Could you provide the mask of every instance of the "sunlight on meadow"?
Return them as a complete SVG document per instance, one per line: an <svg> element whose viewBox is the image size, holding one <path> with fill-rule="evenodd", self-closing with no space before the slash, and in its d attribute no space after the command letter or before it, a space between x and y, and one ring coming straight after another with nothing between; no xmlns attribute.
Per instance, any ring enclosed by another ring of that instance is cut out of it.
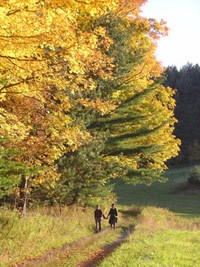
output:
<svg viewBox="0 0 200 267"><path fill-rule="evenodd" d="M200 226L190 220L185 219L177 216L167 210L150 207L144 209L139 217L139 220L135 232L132 233L127 241L123 244L107 258L100 263L99 267L143 267L153 267L157 266L161 267L198 267L200 259Z"/></svg>
<svg viewBox="0 0 200 267"><path fill-rule="evenodd" d="M93 220L91 220L92 215L91 210L85 211L78 207L67 207L63 208L61 215L58 208L54 207L55 208L41 208L37 211L29 212L25 218L20 218L18 212L12 212L6 209L0 209L0 228L1 232L0 239L0 267L7 267L14 263L22 261L28 258L32 258L41 255L41 254L54 248L59 247L66 243L71 242L85 236L90 235L93 231Z"/></svg>

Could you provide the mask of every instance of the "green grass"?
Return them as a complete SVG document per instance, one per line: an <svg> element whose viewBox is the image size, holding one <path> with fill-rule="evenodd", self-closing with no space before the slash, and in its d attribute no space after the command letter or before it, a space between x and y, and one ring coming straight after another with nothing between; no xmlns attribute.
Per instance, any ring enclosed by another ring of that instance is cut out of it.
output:
<svg viewBox="0 0 200 267"><path fill-rule="evenodd" d="M168 177L168 181L164 183L154 183L150 186L144 185L128 185L121 181L116 181L115 183L114 190L117 196L118 200L118 204L123 205L132 205L149 206L149 205L167 208L172 211L178 214L190 217L200 217L200 193L191 192L191 193L186 192L178 190L182 185L186 183L188 177L192 167L183 167L170 170L166 172L166 176Z"/></svg>
<svg viewBox="0 0 200 267"><path fill-rule="evenodd" d="M200 216L200 192L181 190L186 183L191 171L192 167L173 168L165 173L168 180L164 183L154 183L150 186L142 185L128 185L120 181L116 181L114 189L117 195L119 204L128 206L133 205L140 206L142 211L141 215L139 215L136 230L125 243L100 264L99 267L186 267L196 267L200 266L200 226L197 222Z"/></svg>
<svg viewBox="0 0 200 267"><path fill-rule="evenodd" d="M176 216L172 213L166 210L150 207L152 208L144 208L140 217L135 231L126 242L98 265L100 267L178 267L198 267L200 260L200 229L197 229L195 224L190 220Z"/></svg>
<svg viewBox="0 0 200 267"><path fill-rule="evenodd" d="M138 232L137 236L129 238L129 241L122 245L121 248L114 252L112 256L107 259L100 264L99 267L164 267L199 267L200 257L199 251L200 249L200 231L196 232L185 232L177 230L175 231L167 230L163 231L156 231L153 235L147 232Z"/></svg>
<svg viewBox="0 0 200 267"><path fill-rule="evenodd" d="M136 213L142 211L138 218L137 223L136 230L125 243L112 254L109 258L102 262L100 266L139 267L195 267L199 266L200 258L200 230L194 227L195 223L199 218L200 214L200 194L193 192L190 193L180 189L186 182L192 167L185 167L169 170L166 174L169 180L164 183L155 183L150 186L142 185L127 185L121 181L116 181L114 189L118 198L118 208L120 212L119 221L120 226L119 231L128 225L132 225L136 223L135 217ZM26 260L27 259L36 257L56 247L60 247L64 244L92 234L94 230L93 209L88 209L85 213L79 207L64 208L61 215L58 209L40 209L37 211L29 212L25 218L20 219L17 213L1 208L0 211L0 267L7 267ZM117 232L112 236L102 233L98 239L93 238L85 243L81 244L78 249L74 247L71 252L67 251L63 255L59 255L46 265L42 263L41 267L50 266L58 267L65 266L77 266L78 262L86 258L116 237ZM104 221L103 229L108 222ZM175 216L174 212L182 217ZM107 209L111 206L109 202Z"/></svg>

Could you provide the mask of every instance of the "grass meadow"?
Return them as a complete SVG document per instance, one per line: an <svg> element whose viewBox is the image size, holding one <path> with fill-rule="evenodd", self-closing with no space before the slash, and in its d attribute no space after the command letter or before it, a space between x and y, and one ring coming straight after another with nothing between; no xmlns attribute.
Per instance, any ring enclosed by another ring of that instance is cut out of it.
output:
<svg viewBox="0 0 200 267"><path fill-rule="evenodd" d="M130 207L132 205L140 206L141 213L138 217L135 231L130 236L128 240L123 244L107 258L98 265L100 267L186 267L200 267L200 192L193 188L193 190L186 190L186 182L192 167L182 167L167 171L166 176L168 177L168 181L164 183L155 183L150 186L140 185L134 186L125 184L121 181L115 182L115 191L118 197L118 203L123 206L126 205Z"/></svg>
<svg viewBox="0 0 200 267"><path fill-rule="evenodd" d="M166 209L151 207L147 207L142 210L140 217L139 216L135 231L130 235L129 239L125 242L108 257L101 262L98 266L101 267L199 267L200 257L200 229L199 225L190 220L180 216L177 216Z"/></svg>
<svg viewBox="0 0 200 267"><path fill-rule="evenodd" d="M180 215L189 217L194 218L198 218L200 215L200 189L198 193L196 190L191 191L181 190L185 187L187 179L191 171L192 167L182 167L178 168L175 168L166 172L166 176L169 180L164 183L154 183L150 186L144 185L136 185L126 184L122 181L116 181L114 189L118 199L118 204L123 205L155 206L166 208L173 212Z"/></svg>
<svg viewBox="0 0 200 267"><path fill-rule="evenodd" d="M130 234L129 238L108 257L103 260L98 266L103 267L200 267L200 193L196 190L186 190L185 185L192 167L183 167L170 170L166 173L168 181L164 183L155 183L150 186L140 185L135 186L126 184L121 181L115 181L114 189L118 199L117 205L119 212L119 222L116 232L107 229L109 221L103 220L103 229L106 229L100 234L94 234L94 228L93 209L89 208L85 211L77 207L64 207L60 215L58 208L40 208L37 210L29 211L26 217L20 218L17 212L12 212L4 208L0 208L0 267L7 267L16 266L16 263L24 262L28 259L34 258L70 242L89 236L89 239L82 239L78 244L47 262L42 262L36 265L29 265L36 267L75 267L80 262L101 250L101 248L116 238L129 225L135 225L135 231ZM111 203L108 204L104 213L107 213Z"/></svg>

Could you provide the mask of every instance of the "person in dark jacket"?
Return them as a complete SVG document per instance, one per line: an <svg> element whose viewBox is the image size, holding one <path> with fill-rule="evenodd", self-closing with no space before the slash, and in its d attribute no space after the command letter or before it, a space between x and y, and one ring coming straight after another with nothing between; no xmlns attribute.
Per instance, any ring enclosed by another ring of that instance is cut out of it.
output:
<svg viewBox="0 0 200 267"><path fill-rule="evenodd" d="M109 223L111 227L111 229L115 229L115 226L117 222L118 216L117 218L118 214L116 207L115 209L115 204L113 204L112 203L111 208L108 214L107 219L109 216Z"/></svg>
<svg viewBox="0 0 200 267"><path fill-rule="evenodd" d="M101 221L102 217L105 218L105 217L99 205L96 205L96 208L94 212L94 216L96 227L96 232L100 232L101 230Z"/></svg>

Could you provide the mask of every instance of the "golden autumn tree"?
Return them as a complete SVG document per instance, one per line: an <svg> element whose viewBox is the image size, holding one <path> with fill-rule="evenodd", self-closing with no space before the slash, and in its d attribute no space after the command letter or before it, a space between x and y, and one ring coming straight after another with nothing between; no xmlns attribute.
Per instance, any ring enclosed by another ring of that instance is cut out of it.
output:
<svg viewBox="0 0 200 267"><path fill-rule="evenodd" d="M92 137L85 127L82 121L73 119L73 111L79 105L91 108L100 112L105 113L113 108L99 98L91 99L85 96L96 88L95 76L105 79L111 75L112 67L112 59L99 49L99 42L108 49L112 41L107 36L103 27L93 25L94 17L103 15L108 9L116 6L115 1L88 1L84 3L77 1L39 1L31 0L27 1L7 0L0 4L0 20L1 24L0 31L0 82L1 126L3 135L9 138L9 142L5 145L9 148L17 148L19 153L15 160L25 163L28 167L38 169L39 175L32 177L25 177L24 184L27 188L27 181L31 179L31 184L38 185L45 183L48 188L59 179L59 175L56 171L55 161L68 151L74 151L83 144L87 144Z"/></svg>
<svg viewBox="0 0 200 267"><path fill-rule="evenodd" d="M14 160L26 164L27 172L22 173L22 198L27 198L28 183L33 187L42 187L52 193L54 187L58 185L57 195L60 185L73 184L76 191L78 183L82 184L79 191L86 190L92 185L97 187L99 182L104 186L108 178L118 176L119 172L134 181L144 181L148 182L159 178L158 174L166 168L165 161L178 153L178 140L172 135L175 121L173 117L174 103L171 89L162 87L159 80L163 70L154 55L157 39L165 33L165 23L140 17L140 10L145 0L87 0L83 1L75 0L45 0L41 1L31 0L4 0L0 5L0 118L2 134L9 141L3 145L3 149L17 149L18 151ZM95 163L99 172L95 182ZM85 158L92 163L86 166L84 162ZM64 162L65 167L60 168L60 161ZM111 171L108 166L117 166ZM108 167L109 174L102 170ZM107 143L104 133L106 129ZM27 170L33 170L32 174Z"/></svg>

